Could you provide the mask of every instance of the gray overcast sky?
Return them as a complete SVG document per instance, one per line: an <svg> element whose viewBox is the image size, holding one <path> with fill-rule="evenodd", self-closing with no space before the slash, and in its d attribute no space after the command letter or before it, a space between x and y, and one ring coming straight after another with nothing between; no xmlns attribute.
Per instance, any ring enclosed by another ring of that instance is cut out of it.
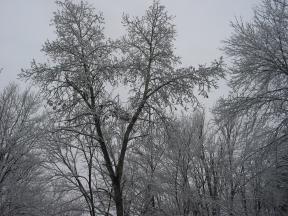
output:
<svg viewBox="0 0 288 216"><path fill-rule="evenodd" d="M253 14L252 8L259 4L260 0L162 0L161 3L165 5L168 11L171 15L175 15L175 22L178 34L176 42L176 48L177 54L181 56L183 64L196 66L199 64L207 63L223 55L219 49L221 46L221 40L228 38L231 33L230 21L240 16L245 20L250 20ZM33 58L41 61L45 60L40 51L43 42L47 39L53 39L54 35L53 31L53 27L49 26L51 19L56 8L53 0L0 0L0 68L4 69L0 77L0 90L9 82L15 80L21 68L27 68ZM96 11L102 11L106 21L106 32L109 37L116 38L124 33L121 23L121 17L124 12L133 15L143 15L147 7L151 4L152 0L88 0L95 7Z"/></svg>

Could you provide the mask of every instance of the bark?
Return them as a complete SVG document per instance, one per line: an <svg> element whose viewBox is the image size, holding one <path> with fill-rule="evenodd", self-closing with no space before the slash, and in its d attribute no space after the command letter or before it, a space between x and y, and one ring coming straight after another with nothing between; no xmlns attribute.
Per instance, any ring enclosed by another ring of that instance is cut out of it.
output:
<svg viewBox="0 0 288 216"><path fill-rule="evenodd" d="M120 180L121 179L117 178L113 181L114 197L114 201L116 206L116 210L117 216L124 216L124 210L123 201L121 185Z"/></svg>

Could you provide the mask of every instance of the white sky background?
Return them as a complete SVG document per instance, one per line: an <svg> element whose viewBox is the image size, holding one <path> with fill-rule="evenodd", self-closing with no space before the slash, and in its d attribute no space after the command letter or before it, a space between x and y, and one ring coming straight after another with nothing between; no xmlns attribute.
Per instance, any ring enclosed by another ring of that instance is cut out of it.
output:
<svg viewBox="0 0 288 216"><path fill-rule="evenodd" d="M170 15L174 15L177 32L177 36L175 44L177 54L182 57L182 62L184 66L190 65L195 66L206 63L208 64L224 54L218 49L222 46L221 41L228 38L232 31L230 24L236 17L242 17L244 21L250 20L253 15L252 8L258 5L261 0L162 0L161 4L165 5ZM28 68L31 61L34 58L39 61L45 61L45 57L40 52L43 43L48 39L54 39L53 27L49 25L56 7L53 0L0 0L0 68L4 68L0 76L0 90L11 81L21 82L16 80L21 68ZM88 0L95 8L97 12L102 11L104 15L106 23L106 32L108 37L115 38L121 36L125 32L121 24L121 18L123 13L127 13L132 16L143 15L146 9L152 2L152 0ZM205 101L206 106L210 106L215 102L215 98L223 95L227 92L227 88L223 87L214 92Z"/></svg>

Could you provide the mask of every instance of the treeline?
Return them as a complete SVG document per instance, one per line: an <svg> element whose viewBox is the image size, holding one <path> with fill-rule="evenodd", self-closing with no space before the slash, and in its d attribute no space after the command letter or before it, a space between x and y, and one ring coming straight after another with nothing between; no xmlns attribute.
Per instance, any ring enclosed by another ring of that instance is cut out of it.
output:
<svg viewBox="0 0 288 216"><path fill-rule="evenodd" d="M39 94L21 90L14 84L8 85L0 94L0 216L32 215L51 216L109 215L202 216L283 216L288 214L288 72L288 3L284 0L265 0L254 10L255 14L251 22L245 23L237 19L232 25L234 32L224 43L223 50L229 61L225 66L221 58L208 66L182 67L180 57L174 54L175 27L172 18L158 1L154 1L142 17L123 16L122 22L128 34L114 41L104 36L104 20L102 14L96 14L94 9L88 2L56 1L58 8L52 21L55 28L56 40L44 42L42 50L47 57L47 63L32 62L31 67L22 71L19 76L24 80L28 80L40 90ZM213 110L211 119L206 119L204 110L198 100L198 96L208 97L210 91L217 87L217 82L228 74L231 91L228 97L219 100Z"/></svg>

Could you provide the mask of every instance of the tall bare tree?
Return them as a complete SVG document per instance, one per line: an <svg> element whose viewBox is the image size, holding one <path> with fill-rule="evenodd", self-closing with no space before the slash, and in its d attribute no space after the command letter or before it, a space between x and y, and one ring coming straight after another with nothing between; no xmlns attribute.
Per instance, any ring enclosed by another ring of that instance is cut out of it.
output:
<svg viewBox="0 0 288 216"><path fill-rule="evenodd" d="M216 111L229 121L235 116L241 116L245 119L246 125L252 132L254 128L262 128L261 132L253 135L254 139L250 139L255 146L253 154L255 166L258 164L258 174L260 176L259 169L263 171L267 168L267 173L276 171L282 179L287 177L287 169L282 166L280 168L279 164L286 164L288 151L287 146L287 140L288 103L287 99L288 93L288 69L287 65L288 51L288 37L287 33L288 25L288 5L286 0L263 0L262 4L256 9L254 17L251 22L245 23L239 20L233 23L234 33L225 43L224 51L232 59L232 65L230 70L232 78L230 82L233 92L227 99L220 100ZM264 214L260 208L264 205L263 196L261 189L264 184L271 185L271 182L262 179L263 175L254 179L258 188L255 192L259 201L255 209L258 209L255 214ZM287 213L287 205L280 204L283 211ZM277 181L273 185L286 185ZM287 189L282 189L282 193L287 194ZM277 190L275 186L273 190Z"/></svg>
<svg viewBox="0 0 288 216"><path fill-rule="evenodd" d="M60 126L68 126L81 134L80 128L85 124L91 124L95 129L92 134L87 134L99 144L105 167L111 182L117 215L121 216L125 214L125 208L123 204L123 192L122 181L125 158L128 147L139 134L137 130L148 117L148 111L165 117L165 109L178 105L183 106L188 103L197 104L197 99L194 94L195 86L199 93L206 96L209 89L216 86L216 80L224 75L221 66L221 61L212 63L210 67L201 66L197 69L193 67L180 68L180 58L174 54L175 27L172 22L173 18L167 14L165 8L156 1L151 5L144 16L132 18L128 16L123 16L123 24L127 30L127 35L114 43L105 40L103 33L103 19L101 15L96 15L93 8L84 1L78 4L67 1L57 2L59 9L55 14L53 22L56 29L57 38L53 41L47 41L44 45L42 50L47 54L50 60L42 65L33 61L29 70L23 70L22 76L34 81L48 97L48 101L57 112ZM126 86L130 91L126 106L111 94L111 84L115 88L117 84ZM113 140L112 145L117 146L110 152L108 139ZM113 133L107 133L113 121ZM80 118L82 121L81 125L74 123L79 122ZM117 133L121 129L121 136Z"/></svg>

